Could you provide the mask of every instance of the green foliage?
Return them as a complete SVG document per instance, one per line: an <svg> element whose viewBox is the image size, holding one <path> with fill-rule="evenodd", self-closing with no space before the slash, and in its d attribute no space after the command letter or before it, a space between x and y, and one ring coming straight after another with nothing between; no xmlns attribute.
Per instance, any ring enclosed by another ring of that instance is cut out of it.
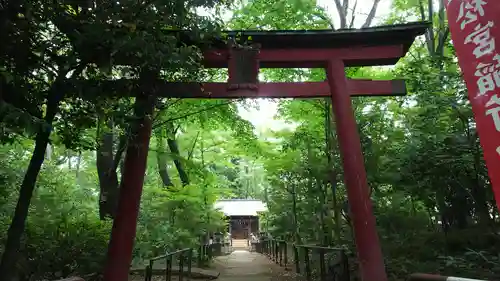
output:
<svg viewBox="0 0 500 281"><path fill-rule="evenodd" d="M110 223L98 221L92 190L85 186L76 185L74 173L69 174L67 170L59 166L54 162L49 162L44 168L38 181L38 188L31 205L31 214L28 221L22 249L19 254L18 270L23 278L43 278L54 279L73 274L78 274L99 271L103 260L110 229ZM6 233L12 211L17 198L17 184L22 176L27 160L26 150L31 147L30 141L25 143L2 147L0 159L10 161L1 166L0 174L9 176L4 183L11 192L3 194L0 201L1 216L1 232Z"/></svg>
<svg viewBox="0 0 500 281"><path fill-rule="evenodd" d="M82 156L81 167L74 166L68 167L69 162L57 163L61 158L56 149L52 155L54 160L47 162L38 180L38 187L32 202L26 232L23 240L18 267L21 279L55 279L70 275L83 275L100 272L103 266L112 222L99 220L97 209L97 197L98 193L97 178L93 164L95 160L92 154ZM157 181L144 187L134 255L134 263L142 265L144 261L167 251L185 247L198 247L201 238L205 233L218 231L226 226L221 213L213 209L213 203L224 191L217 187L217 179L208 175L205 180L192 185L168 190L157 185ZM29 141L9 146L1 146L0 158L3 164L0 169L0 178L3 187L0 199L0 232L6 233L12 211L17 199L17 184L23 175L29 156L26 152L33 144ZM66 153L66 149L61 149L61 153ZM157 172L150 176L156 177Z"/></svg>
<svg viewBox="0 0 500 281"><path fill-rule="evenodd" d="M187 247L192 247L197 248L200 243L200 239L205 233L217 231L224 227L224 221L221 213L213 210L212 206L218 196L216 189L212 186L192 186L190 185L171 191L161 188L149 186L145 187L138 227L134 255L135 262L141 262L151 257L157 256L169 251Z"/></svg>
<svg viewBox="0 0 500 281"><path fill-rule="evenodd" d="M234 15L229 24L230 27L237 30L252 29L262 29L266 30L273 29L283 30L298 29L325 29L329 27L329 21L327 16L325 15L324 10L316 5L316 1L306 0L300 0L288 1L282 0L278 1L260 0L255 0L244 6Z"/></svg>

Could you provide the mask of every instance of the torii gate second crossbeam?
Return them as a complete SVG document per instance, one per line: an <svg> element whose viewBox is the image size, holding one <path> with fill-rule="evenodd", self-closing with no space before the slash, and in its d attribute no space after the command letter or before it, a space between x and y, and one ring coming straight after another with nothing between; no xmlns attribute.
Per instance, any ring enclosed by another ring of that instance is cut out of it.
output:
<svg viewBox="0 0 500 281"><path fill-rule="evenodd" d="M235 31L227 32L230 38L239 35L251 39L251 43L258 47L251 49L255 54L249 54L246 67L240 67L245 54L240 52L233 47L228 48L227 42L214 40L213 48L204 52L204 62L206 67L224 68L229 66L229 83L167 83L151 77L141 77L141 82L126 80L110 81L107 90L114 87L117 93L129 92L137 85L148 85L147 89L137 91L135 114L141 118L135 128L127 149L117 214L114 220L104 277L105 281L120 281L127 280L134 241L152 125L151 114L154 108L154 99L158 97L202 98L276 97L285 98L331 97L349 202L362 280L387 281L386 274L370 198L359 135L351 103L351 96L362 95L398 95L405 94L404 85L401 81L382 81L350 80L346 78L345 67L395 64L407 51L417 35L423 35L429 24L417 23L352 30L288 31ZM326 68L327 81L314 83L258 83L258 70L265 67L272 68ZM100 82L93 85L97 87L106 87L105 83ZM93 83L86 81L91 88Z"/></svg>

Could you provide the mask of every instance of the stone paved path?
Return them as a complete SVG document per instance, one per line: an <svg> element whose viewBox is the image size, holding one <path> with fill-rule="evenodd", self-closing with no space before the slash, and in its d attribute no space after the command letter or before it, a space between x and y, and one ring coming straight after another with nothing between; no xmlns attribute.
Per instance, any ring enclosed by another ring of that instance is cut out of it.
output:
<svg viewBox="0 0 500 281"><path fill-rule="evenodd" d="M212 281L303 281L304 279L298 276L292 271L288 271L283 267L281 267L270 260L267 256L245 250L234 250L231 254L223 256L216 257L211 267L211 271L216 270L214 271L220 272L220 276ZM130 275L129 281L144 281L144 275L142 274ZM154 275L151 281L165 281L165 275ZM172 276L172 281L176 281L179 280L177 276ZM191 279L194 281L204 281L209 279ZM188 281L188 278L184 278L184 281Z"/></svg>
<svg viewBox="0 0 500 281"><path fill-rule="evenodd" d="M291 271L286 271L284 267L281 267L273 262L267 257L258 253L241 250L236 250L229 255L218 257L214 260L214 269L220 272L220 277L215 280L226 281L284 281L288 280L293 281L299 281L300 279Z"/></svg>

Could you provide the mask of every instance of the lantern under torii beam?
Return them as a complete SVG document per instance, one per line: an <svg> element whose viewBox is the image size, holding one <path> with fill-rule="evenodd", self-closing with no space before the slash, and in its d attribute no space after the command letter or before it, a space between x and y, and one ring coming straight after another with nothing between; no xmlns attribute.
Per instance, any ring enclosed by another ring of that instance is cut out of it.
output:
<svg viewBox="0 0 500 281"><path fill-rule="evenodd" d="M161 81L142 81L154 85L154 91L143 91L136 98L136 114L142 117L130 142L126 156L117 214L114 220L104 277L106 281L120 281L127 280L131 260L140 200L145 172L151 126L150 114L153 110L152 97L202 98L307 98L330 97L332 102L349 203L362 280L386 281L387 277L371 204L359 135L351 103L351 96L381 96L402 95L406 93L403 80L376 81L348 79L345 74L345 67L388 65L394 64L405 55L417 35L422 35L428 27L428 23L417 22L408 24L348 30L280 31L228 31L228 38L235 38L239 35L250 40L246 42L234 40L229 44L224 40L215 39L211 48L204 51L204 65L209 68L229 68L229 79L227 83L172 83ZM259 68L322 68L326 70L326 82L276 83L258 83ZM89 87L104 87L110 91L114 90L118 93L128 92L137 81L123 79L113 81L94 83L87 81ZM185 44L194 44L186 39Z"/></svg>

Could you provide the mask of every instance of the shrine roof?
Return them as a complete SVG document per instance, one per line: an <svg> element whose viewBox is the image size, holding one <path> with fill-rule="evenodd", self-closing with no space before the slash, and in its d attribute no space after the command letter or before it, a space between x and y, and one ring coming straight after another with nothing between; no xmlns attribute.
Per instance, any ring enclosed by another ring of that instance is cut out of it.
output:
<svg viewBox="0 0 500 281"><path fill-rule="evenodd" d="M258 213L261 212L267 211L267 207L265 203L260 200L248 199L228 199L226 200L217 200L214 205L216 209L218 209L222 212L227 216L258 216Z"/></svg>

